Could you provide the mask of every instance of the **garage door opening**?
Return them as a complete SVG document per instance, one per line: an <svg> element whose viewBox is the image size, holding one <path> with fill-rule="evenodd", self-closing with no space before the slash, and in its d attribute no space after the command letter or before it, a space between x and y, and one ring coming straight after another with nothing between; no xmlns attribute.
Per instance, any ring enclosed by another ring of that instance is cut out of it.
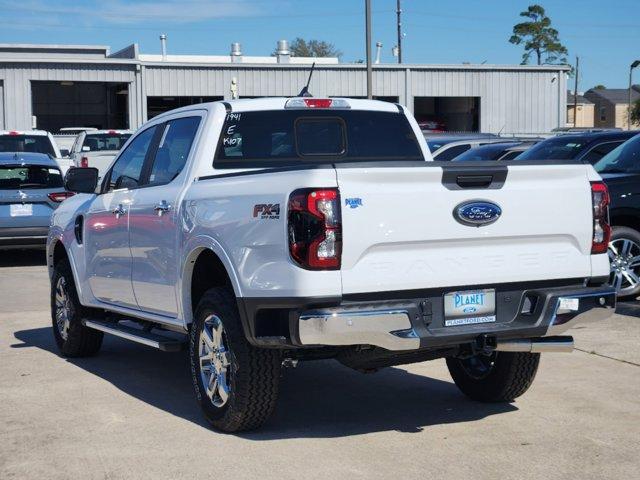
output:
<svg viewBox="0 0 640 480"><path fill-rule="evenodd" d="M428 124L429 129L438 130L470 132L478 132L480 128L479 116L480 112L480 97L414 97L414 114L421 126Z"/></svg>
<svg viewBox="0 0 640 480"><path fill-rule="evenodd" d="M181 107L202 103L223 100L223 96L200 96L196 97L190 96L161 97L157 96L147 97L147 117L150 119L162 113Z"/></svg>
<svg viewBox="0 0 640 480"><path fill-rule="evenodd" d="M124 83L92 82L77 82L65 81L59 82L31 81L32 95L32 109L37 128L56 133L63 127L92 127L102 129L124 129L129 127L128 102L128 84Z"/></svg>

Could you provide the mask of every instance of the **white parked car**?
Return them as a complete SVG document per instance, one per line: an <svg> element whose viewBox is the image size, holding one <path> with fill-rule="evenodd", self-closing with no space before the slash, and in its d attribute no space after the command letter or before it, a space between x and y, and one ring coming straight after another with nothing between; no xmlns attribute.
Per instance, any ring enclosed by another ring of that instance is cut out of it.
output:
<svg viewBox="0 0 640 480"><path fill-rule="evenodd" d="M104 332L163 350L174 350L188 345L195 395L210 424L227 432L259 427L274 410L282 364L330 357L358 370L370 371L388 366L444 358L458 387L473 400L508 403L526 391L535 377L541 351L572 351L573 337L560 335L574 325L609 317L615 308L615 290L606 284L609 274L606 188L591 165L541 162L484 162L482 166L434 163L415 119L401 106L379 101L295 97L245 100L194 105L162 114L145 124L118 155L96 192L96 168L71 169L65 187L80 194L65 200L52 216L47 255L51 284L53 334L63 356L93 355L99 351Z"/></svg>
<svg viewBox="0 0 640 480"><path fill-rule="evenodd" d="M100 179L106 171L117 154L134 132L130 130L94 130L79 132L71 150L70 156L75 166L80 167L94 167L98 169Z"/></svg>
<svg viewBox="0 0 640 480"><path fill-rule="evenodd" d="M64 175L71 165L71 161L67 158L64 158L52 134L43 130L30 130L22 131L13 130L9 131L0 131L0 152L17 153L25 152L36 153L40 153L48 155L56 161Z"/></svg>

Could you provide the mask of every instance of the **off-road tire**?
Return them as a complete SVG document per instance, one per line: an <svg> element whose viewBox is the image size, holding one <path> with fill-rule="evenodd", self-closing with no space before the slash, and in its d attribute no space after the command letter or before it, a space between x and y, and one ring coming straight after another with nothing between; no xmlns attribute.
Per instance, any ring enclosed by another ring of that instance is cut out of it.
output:
<svg viewBox="0 0 640 480"><path fill-rule="evenodd" d="M82 306L79 301L75 284L70 265L67 260L61 260L55 265L51 287L51 312L53 333L57 345L62 355L66 357L83 357L96 355L101 347L103 339L103 333L99 331L85 327L80 321L84 318L94 318L103 312ZM62 335L58 327L56 319L56 288L61 277L65 279L71 310L71 315L69 315L69 324L66 340Z"/></svg>
<svg viewBox="0 0 640 480"><path fill-rule="evenodd" d="M244 334L237 308L236 299L232 291L226 288L212 288L205 293L198 304L190 331L190 339L189 344L192 379L197 400L206 418L213 427L224 432L239 432L258 428L269 418L275 409L279 387L281 364L282 360L278 350L257 348L249 344ZM201 378L199 352L200 333L207 317L216 315L222 322L231 356L231 365L229 369L229 396L225 404L219 407L214 405L206 393L206 389Z"/></svg>
<svg viewBox="0 0 640 480"><path fill-rule="evenodd" d="M450 373L455 383L461 391L471 399L483 402L511 402L526 392L534 380L540 360L540 353L502 352L496 352L493 365L487 374L481 377L471 375L461 359L455 358L447 358L447 365Z"/></svg>

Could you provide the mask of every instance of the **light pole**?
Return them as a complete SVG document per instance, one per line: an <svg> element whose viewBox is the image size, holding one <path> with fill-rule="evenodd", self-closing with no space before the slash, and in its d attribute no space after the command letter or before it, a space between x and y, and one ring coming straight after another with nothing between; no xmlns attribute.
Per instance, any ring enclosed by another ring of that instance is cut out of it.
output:
<svg viewBox="0 0 640 480"><path fill-rule="evenodd" d="M366 76L367 98L372 100L372 76L371 53L371 0L365 0L365 14L366 18L365 22L366 36Z"/></svg>
<svg viewBox="0 0 640 480"><path fill-rule="evenodd" d="M636 60L630 65L629 75L629 79L628 102L628 113L627 117L628 123L628 130L631 130L631 121L632 99L632 75L633 69L640 65L640 60Z"/></svg>

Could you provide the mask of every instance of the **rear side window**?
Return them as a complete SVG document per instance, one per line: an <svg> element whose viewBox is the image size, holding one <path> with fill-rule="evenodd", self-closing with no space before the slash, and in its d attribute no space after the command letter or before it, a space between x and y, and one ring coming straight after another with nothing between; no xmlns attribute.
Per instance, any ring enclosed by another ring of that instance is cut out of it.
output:
<svg viewBox="0 0 640 480"><path fill-rule="evenodd" d="M87 134L84 140L82 147L87 147L91 151L119 151L122 147L131 136L131 134L120 134L116 133L110 134Z"/></svg>
<svg viewBox="0 0 640 480"><path fill-rule="evenodd" d="M33 189L47 189L60 188L64 185L61 171L57 168L45 166L29 165L31 166L0 166L0 190Z"/></svg>
<svg viewBox="0 0 640 480"><path fill-rule="evenodd" d="M434 156L434 160L441 161L449 161L457 157L457 156L470 149L472 147L468 144L453 146L449 148L442 150L438 152Z"/></svg>
<svg viewBox="0 0 640 480"><path fill-rule="evenodd" d="M0 152L26 152L43 153L55 158L55 153L51 142L47 136L41 135L0 135Z"/></svg>
<svg viewBox="0 0 640 480"><path fill-rule="evenodd" d="M267 166L279 164L292 165L317 162L343 162L399 160L425 160L406 116L393 112L354 111L348 110L279 110L273 111L232 113L227 115L223 128L214 163L217 168L234 168L250 166Z"/></svg>
<svg viewBox="0 0 640 480"><path fill-rule="evenodd" d="M200 122L200 117L188 117L169 121L166 125L155 156L149 179L149 185L159 185L169 183L181 172L185 165Z"/></svg>
<svg viewBox="0 0 640 480"><path fill-rule="evenodd" d="M594 147L586 153L582 159L585 162L587 162L593 165L594 164L607 154L623 143L623 141L619 141L617 142L609 142L600 144Z"/></svg>

